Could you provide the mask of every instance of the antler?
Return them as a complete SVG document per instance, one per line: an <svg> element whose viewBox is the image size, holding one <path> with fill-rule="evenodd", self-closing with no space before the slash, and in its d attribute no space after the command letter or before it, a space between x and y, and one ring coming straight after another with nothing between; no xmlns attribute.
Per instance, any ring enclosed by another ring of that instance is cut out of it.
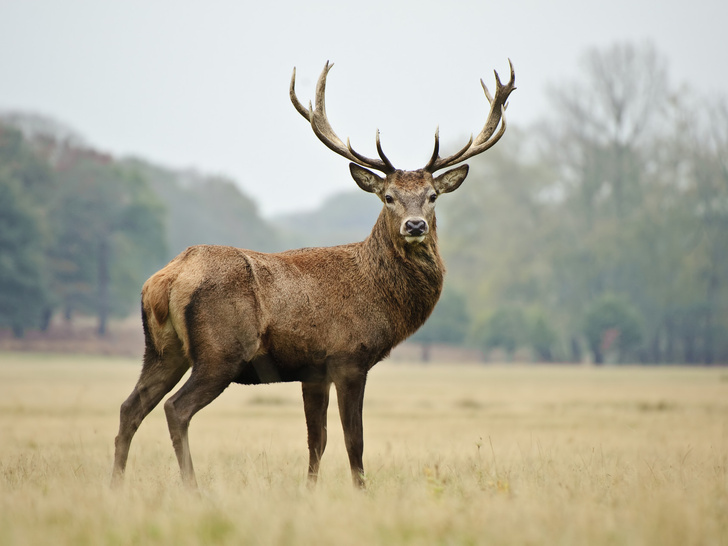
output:
<svg viewBox="0 0 728 546"><path fill-rule="evenodd" d="M495 72L496 85L495 98L491 95L482 79L481 83L487 99L490 104L490 109L488 117L482 130L475 139L471 136L467 144L459 151L452 155L445 158L439 158L439 127L436 131L434 151L430 160L423 170L432 173L443 168L448 167L466 160L489 149L502 137L506 129L505 111L507 107L507 100L509 95L515 88L515 76L513 66L509 58L510 74L510 79L506 86L502 84L496 70ZM502 120L501 126L498 132L494 135L496 129Z"/></svg>
<svg viewBox="0 0 728 546"><path fill-rule="evenodd" d="M296 71L294 67L289 92L291 100L295 108L305 119L309 121L316 136L330 149L336 153L358 164L372 168L388 174L395 171L394 167L382 151L378 129L376 135L376 143L377 151L381 159L371 159L360 154L352 148L348 139L345 146L341 140L335 133L328 120L325 107L325 94L326 80L329 70L334 66L327 61L325 66L318 80L316 88L315 109L310 102L307 110L298 99L295 92L295 83Z"/></svg>

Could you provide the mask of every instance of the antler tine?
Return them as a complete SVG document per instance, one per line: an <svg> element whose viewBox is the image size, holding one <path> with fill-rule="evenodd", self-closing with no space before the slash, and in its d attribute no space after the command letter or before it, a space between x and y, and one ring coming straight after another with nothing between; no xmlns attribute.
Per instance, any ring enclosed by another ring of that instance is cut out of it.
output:
<svg viewBox="0 0 728 546"><path fill-rule="evenodd" d="M385 155L382 148L380 140L380 133L378 128L376 134L376 148L379 155L382 161L388 169L387 173L388 172L392 172L396 170L395 168Z"/></svg>
<svg viewBox="0 0 728 546"><path fill-rule="evenodd" d="M480 82L483 89L489 104L493 102L493 98L488 89L483 79L481 77ZM496 78L498 78L497 73L496 71L493 72L496 74Z"/></svg>
<svg viewBox="0 0 728 546"><path fill-rule="evenodd" d="M309 121L316 136L330 149L336 153L356 163L387 173L393 172L395 168L383 153L379 138L379 134L377 130L377 150L381 159L372 159L358 153L352 148L348 139L346 146L336 134L327 119L325 100L326 79L329 71L334 65L327 62L318 80L316 88L315 109L311 104L307 110L300 102L295 93L295 67L292 78L289 93L293 105L302 116Z"/></svg>
<svg viewBox="0 0 728 546"><path fill-rule="evenodd" d="M472 134L464 147L454 154L446 158L447 164L440 165L440 162L446 161L439 158L439 125L435 134L435 144L432 156L428 163L423 170L427 171L431 173L450 165L457 163L457 159L467 152L473 143L473 138Z"/></svg>
<svg viewBox="0 0 728 546"><path fill-rule="evenodd" d="M429 171L432 166L434 166L439 157L439 125L437 125L435 133L435 142L433 152L431 158L423 170Z"/></svg>
<svg viewBox="0 0 728 546"><path fill-rule="evenodd" d="M496 87L495 96L491 95L482 79L481 84L490 106L488 117L482 130L475 138L471 137L467 145L453 155L441 159L438 154L439 146L439 129L436 133L435 151L424 170L432 172L448 167L466 160L485 151L494 145L503 135L506 129L505 111L507 106L507 100L511 92L516 89L515 84L515 75L513 65L509 58L510 78L507 84L503 85L496 70L495 72ZM501 127L496 134L499 123Z"/></svg>
<svg viewBox="0 0 728 546"><path fill-rule="evenodd" d="M295 91L296 69L294 66L290 83L289 90L289 96L295 108L306 120L310 122L309 109L305 108L298 99Z"/></svg>

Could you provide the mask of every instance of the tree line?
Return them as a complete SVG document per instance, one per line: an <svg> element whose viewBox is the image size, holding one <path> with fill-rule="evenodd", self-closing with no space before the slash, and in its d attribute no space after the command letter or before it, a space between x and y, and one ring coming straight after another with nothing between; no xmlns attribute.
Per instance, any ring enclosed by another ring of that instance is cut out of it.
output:
<svg viewBox="0 0 728 546"><path fill-rule="evenodd" d="M467 190L442 203L443 242L452 284L466 294L471 319L462 337L486 350L498 348L509 355L526 348L535 360L581 361L588 355L593 361L705 363L728 362L728 104L724 98L706 98L687 87L671 87L665 62L652 47L622 44L584 54L578 79L561 81L550 93L550 118L527 132L511 131L489 155L473 162Z"/></svg>
<svg viewBox="0 0 728 546"><path fill-rule="evenodd" d="M723 97L702 97L690 88L672 86L664 59L650 45L619 44L584 54L577 78L562 81L549 92L549 115L528 130L511 127L500 144L472 162L466 189L438 201L439 230L448 270L445 291L431 319L414 337L426 349L433 343L467 345L510 358L549 361L728 363L728 105ZM293 246L345 243L368 234L381 204L371 196L353 192L335 197L316 213L291 215L271 223L261 218L254 203L229 179L166 169L140 159L116 159L97 151L57 124L27 116L5 116L0 123L0 328L11 328L19 336L27 328L45 328L52 314L61 313L70 321L77 314L95 315L102 335L111 316L129 314L138 304L139 287L148 276L189 244L216 242L271 252Z"/></svg>
<svg viewBox="0 0 728 546"><path fill-rule="evenodd" d="M253 202L241 193L232 180L169 170L138 159L116 159L85 144L69 130L57 123L39 116L14 114L0 119L0 328L10 328L16 336L22 336L26 329L46 329L52 316L60 312L68 322L81 315L96 317L98 335L105 335L110 317L128 315L138 304L140 288L145 279L188 245L200 243L236 244L273 251L280 247L276 233L261 219Z"/></svg>

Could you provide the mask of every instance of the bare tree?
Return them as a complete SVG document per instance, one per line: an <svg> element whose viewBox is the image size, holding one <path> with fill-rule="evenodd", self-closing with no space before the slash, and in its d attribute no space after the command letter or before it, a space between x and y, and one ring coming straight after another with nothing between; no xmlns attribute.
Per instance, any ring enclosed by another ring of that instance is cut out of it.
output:
<svg viewBox="0 0 728 546"><path fill-rule="evenodd" d="M582 59L582 74L579 80L560 84L552 90L551 97L558 124L549 128L550 153L560 166L567 193L577 197L577 205L589 224L593 217L595 204L600 200L610 200L617 215L623 218L631 203L639 203L640 171L646 160L639 155L642 138L659 129L668 105L669 93L666 64L651 45L636 46L625 42L604 50L591 49Z"/></svg>

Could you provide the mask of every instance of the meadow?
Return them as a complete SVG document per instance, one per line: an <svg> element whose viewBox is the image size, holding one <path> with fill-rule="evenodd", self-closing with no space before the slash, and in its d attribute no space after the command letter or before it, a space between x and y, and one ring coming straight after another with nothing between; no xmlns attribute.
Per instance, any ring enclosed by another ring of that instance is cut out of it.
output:
<svg viewBox="0 0 728 546"><path fill-rule="evenodd" d="M193 419L189 437L201 491L196 495L182 488L161 405L146 419L133 442L124 488L108 488L119 407L134 385L141 364L135 359L108 357L0 353L0 545L244 544L269 545L343 544L350 545L398 544L597 545L607 544L728 545L728 369L722 368L471 365L413 365L384 361L371 371L364 408L366 493L352 487L334 398L329 412L329 442L317 488L306 487L307 448L299 384L233 386Z"/></svg>

